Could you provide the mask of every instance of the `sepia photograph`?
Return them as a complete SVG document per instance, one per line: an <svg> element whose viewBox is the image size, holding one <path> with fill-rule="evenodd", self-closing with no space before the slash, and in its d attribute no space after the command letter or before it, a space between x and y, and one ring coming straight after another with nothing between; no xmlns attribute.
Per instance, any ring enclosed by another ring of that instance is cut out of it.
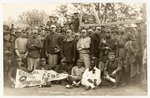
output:
<svg viewBox="0 0 150 98"><path fill-rule="evenodd" d="M147 4L146 0L141 0L141 2L102 2L99 0L99 2L65 2L61 3L41 2L2 2L2 23L3 49L2 47L3 53L3 70L2 68L3 78L3 96L148 96L147 63Z"/></svg>

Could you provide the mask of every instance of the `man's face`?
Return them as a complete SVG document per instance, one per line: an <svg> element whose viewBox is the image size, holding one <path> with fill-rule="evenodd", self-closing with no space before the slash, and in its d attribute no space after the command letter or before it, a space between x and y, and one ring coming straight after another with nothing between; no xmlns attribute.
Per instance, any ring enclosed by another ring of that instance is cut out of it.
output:
<svg viewBox="0 0 150 98"><path fill-rule="evenodd" d="M54 27L52 27L52 32L55 32L56 30L56 28Z"/></svg>
<svg viewBox="0 0 150 98"><path fill-rule="evenodd" d="M77 34L75 37L76 40L79 40L80 38L79 34L78 36Z"/></svg>
<svg viewBox="0 0 150 98"><path fill-rule="evenodd" d="M113 54L109 54L108 57L110 60L111 61L113 61L115 59L115 55Z"/></svg>
<svg viewBox="0 0 150 98"><path fill-rule="evenodd" d="M40 36L45 36L46 34L45 30L42 30L40 34L42 35Z"/></svg>
<svg viewBox="0 0 150 98"><path fill-rule="evenodd" d="M13 35L11 35L10 38L11 41L14 41L16 37Z"/></svg>
<svg viewBox="0 0 150 98"><path fill-rule="evenodd" d="M50 16L49 21L52 21L52 18Z"/></svg>
<svg viewBox="0 0 150 98"><path fill-rule="evenodd" d="M17 38L21 36L21 33L16 33L16 36Z"/></svg>
<svg viewBox="0 0 150 98"><path fill-rule="evenodd" d="M23 36L21 37L26 37L26 33L24 32L23 31L21 35Z"/></svg>
<svg viewBox="0 0 150 98"><path fill-rule="evenodd" d="M66 33L67 37L70 37L71 35L71 31L69 29Z"/></svg>
<svg viewBox="0 0 150 98"><path fill-rule="evenodd" d="M113 39L117 39L118 34L115 32L112 34L113 38Z"/></svg>
<svg viewBox="0 0 150 98"><path fill-rule="evenodd" d="M10 39L10 34L6 34L5 36L4 34L4 39L7 41L11 40Z"/></svg>
<svg viewBox="0 0 150 98"><path fill-rule="evenodd" d="M93 61L91 61L91 68L94 68L95 64L95 62Z"/></svg>
<svg viewBox="0 0 150 98"><path fill-rule="evenodd" d="M46 61L41 61L41 65L45 65L46 63Z"/></svg>
<svg viewBox="0 0 150 98"><path fill-rule="evenodd" d="M101 36L103 39L106 35L104 31L102 31L100 35L101 35Z"/></svg>
<svg viewBox="0 0 150 98"><path fill-rule="evenodd" d="M61 66L66 66L67 63L65 62L60 63L63 65Z"/></svg>
<svg viewBox="0 0 150 98"><path fill-rule="evenodd" d="M37 32L36 34L35 32L33 35L34 38L37 38L38 36Z"/></svg>
<svg viewBox="0 0 150 98"><path fill-rule="evenodd" d="M107 31L106 34L107 37L111 36L111 32Z"/></svg>
<svg viewBox="0 0 150 98"><path fill-rule="evenodd" d="M58 20L57 16L56 18L55 16L55 22L59 21Z"/></svg>
<svg viewBox="0 0 150 98"><path fill-rule="evenodd" d="M62 35L66 35L66 32L61 32Z"/></svg>
<svg viewBox="0 0 150 98"><path fill-rule="evenodd" d="M18 61L17 64L18 68L19 67L23 65L23 62L22 61Z"/></svg>
<svg viewBox="0 0 150 98"><path fill-rule="evenodd" d="M30 33L28 33L27 37L30 38L32 38L32 34Z"/></svg>
<svg viewBox="0 0 150 98"><path fill-rule="evenodd" d="M86 32L84 31L81 32L82 37L86 37Z"/></svg>
<svg viewBox="0 0 150 98"><path fill-rule="evenodd" d="M83 63L81 62L77 62L78 69L79 67L80 69Z"/></svg>

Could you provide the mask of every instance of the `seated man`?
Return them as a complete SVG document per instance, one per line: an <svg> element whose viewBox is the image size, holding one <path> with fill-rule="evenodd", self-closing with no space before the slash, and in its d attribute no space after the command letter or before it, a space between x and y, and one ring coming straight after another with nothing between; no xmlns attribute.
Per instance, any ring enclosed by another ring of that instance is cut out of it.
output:
<svg viewBox="0 0 150 98"><path fill-rule="evenodd" d="M47 64L46 63L46 59L45 58L41 58L40 63L40 65L35 69L44 70L52 70L52 67Z"/></svg>
<svg viewBox="0 0 150 98"><path fill-rule="evenodd" d="M80 83L80 81L82 78L82 74L84 73L85 69L84 65L83 67L83 62L80 60L77 61L77 66L74 66L72 69L71 74L72 75L68 76L68 80L69 82L67 86L66 84L66 88L71 88L72 86L79 87Z"/></svg>
<svg viewBox="0 0 150 98"><path fill-rule="evenodd" d="M113 88L117 88L120 82L122 74L121 62L120 61L118 58L115 58L115 52L111 51L108 53L108 58L109 58L106 62L105 67L105 71L106 79L112 82L112 84L114 84Z"/></svg>
<svg viewBox="0 0 150 98"><path fill-rule="evenodd" d="M15 86L15 80L16 82L15 78L16 80L16 75L17 69L19 69L23 71L27 72L26 68L24 67L26 66L23 62L21 58L17 58L16 61L16 66L9 70L12 70L11 73L8 74L8 76L10 80L10 86L13 87Z"/></svg>
<svg viewBox="0 0 150 98"><path fill-rule="evenodd" d="M58 65L56 65L55 70L57 73L61 73L68 74L68 67L66 61L66 59L62 59L60 64ZM57 83L61 82L61 83L64 87L67 83L67 79L65 79L55 82Z"/></svg>
<svg viewBox="0 0 150 98"><path fill-rule="evenodd" d="M47 72L46 71L43 75L41 83L39 86L40 88L43 87L51 87L51 83L52 82L48 81L49 76ZM41 58L40 63L40 65L35 69L44 70L52 70L51 65L50 67L47 63L46 65L46 59L45 58Z"/></svg>
<svg viewBox="0 0 150 98"><path fill-rule="evenodd" d="M84 85L86 90L89 90L90 88L95 89L101 82L101 76L100 78L101 74L101 72L97 67L96 69L95 63L92 59L91 64L91 68L87 68L83 74L81 82L82 85Z"/></svg>

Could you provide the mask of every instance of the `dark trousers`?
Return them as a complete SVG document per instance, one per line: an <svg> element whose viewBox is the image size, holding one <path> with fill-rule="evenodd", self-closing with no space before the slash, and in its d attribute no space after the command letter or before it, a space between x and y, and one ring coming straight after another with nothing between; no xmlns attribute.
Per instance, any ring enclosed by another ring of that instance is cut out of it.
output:
<svg viewBox="0 0 150 98"><path fill-rule="evenodd" d="M73 67L73 63L71 62L67 62L67 66L68 74L71 75L71 71Z"/></svg>
<svg viewBox="0 0 150 98"><path fill-rule="evenodd" d="M122 71L118 71L120 72L117 72L115 76L111 76L110 74L110 76L116 80L115 86L116 85L117 87L120 83L122 78Z"/></svg>

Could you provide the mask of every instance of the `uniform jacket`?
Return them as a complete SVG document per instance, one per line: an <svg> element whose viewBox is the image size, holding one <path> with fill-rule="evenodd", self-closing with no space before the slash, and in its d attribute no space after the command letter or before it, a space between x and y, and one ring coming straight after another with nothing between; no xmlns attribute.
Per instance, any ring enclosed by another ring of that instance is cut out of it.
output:
<svg viewBox="0 0 150 98"><path fill-rule="evenodd" d="M40 39L38 38L34 38L36 39L32 38L28 40L27 43L27 47L28 53L27 57L36 58L40 58L40 49L44 48L43 47L43 45ZM32 45L33 45L33 46L32 47Z"/></svg>
<svg viewBox="0 0 150 98"><path fill-rule="evenodd" d="M117 73L118 72L121 71L122 67L120 60L117 58L115 58L114 61L110 61L109 59L107 60L105 66L105 70L109 73L107 74L111 74L115 69Z"/></svg>
<svg viewBox="0 0 150 98"><path fill-rule="evenodd" d="M58 54L54 52L55 47L56 48L59 48L60 50L60 45L61 41L60 43L61 39L61 36L59 34L55 33L52 34L51 32L48 36L47 34L46 41L46 48L45 49L47 53L54 54Z"/></svg>
<svg viewBox="0 0 150 98"><path fill-rule="evenodd" d="M65 57L67 62L73 62L73 58L75 61L76 57L76 43L74 39L72 38L68 38L70 39L64 39L62 45L62 51L61 49L62 53L61 51L63 57ZM68 40L68 41L67 42L67 40Z"/></svg>
<svg viewBox="0 0 150 98"><path fill-rule="evenodd" d="M99 47L100 39L100 35L96 33L94 33L91 37L91 55L98 58L99 54Z"/></svg>

